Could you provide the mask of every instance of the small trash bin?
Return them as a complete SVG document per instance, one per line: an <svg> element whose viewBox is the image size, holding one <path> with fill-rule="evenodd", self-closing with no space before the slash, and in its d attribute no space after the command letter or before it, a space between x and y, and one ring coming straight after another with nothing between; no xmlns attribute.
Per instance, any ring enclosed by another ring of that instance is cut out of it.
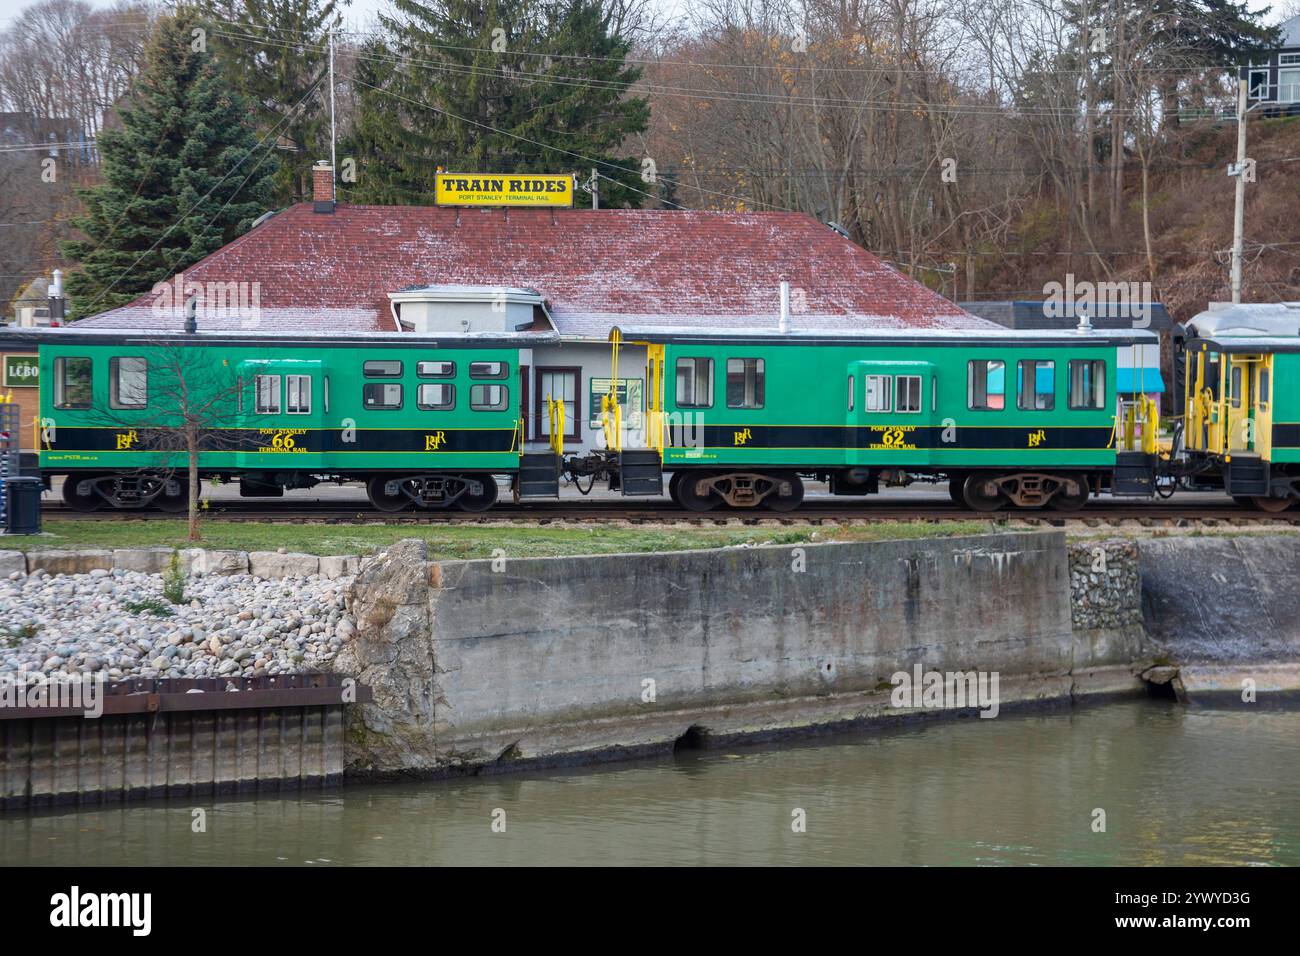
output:
<svg viewBox="0 0 1300 956"><path fill-rule="evenodd" d="M6 497L6 533L28 535L40 533L41 527L40 502L43 486L42 480L37 477L12 477L4 479L3 490Z"/></svg>

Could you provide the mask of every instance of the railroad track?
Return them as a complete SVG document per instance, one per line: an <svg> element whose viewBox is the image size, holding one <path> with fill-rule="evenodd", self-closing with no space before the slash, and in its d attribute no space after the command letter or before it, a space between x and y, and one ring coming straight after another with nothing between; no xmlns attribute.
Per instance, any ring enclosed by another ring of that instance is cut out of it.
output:
<svg viewBox="0 0 1300 956"><path fill-rule="evenodd" d="M1030 511L976 512L945 502L906 504L861 503L852 506L814 499L805 501L796 512L718 510L702 514L683 511L670 503L585 502L579 506L560 502L501 503L484 513L468 513L454 510L398 513L375 512L366 502L305 504L287 508L280 502L218 502L203 510L206 519L271 523L299 523L308 521L338 524L444 525L547 524L614 522L722 527L739 525L792 526L916 521L926 523L980 520L1052 527L1102 527L1134 523L1150 527L1211 526L1259 526L1300 527L1300 510L1273 514L1249 510L1231 502L1193 505L1161 504L1140 505L1105 501L1090 504L1079 512ZM102 521L178 519L184 516L154 511L80 513L55 502L43 506L44 517Z"/></svg>

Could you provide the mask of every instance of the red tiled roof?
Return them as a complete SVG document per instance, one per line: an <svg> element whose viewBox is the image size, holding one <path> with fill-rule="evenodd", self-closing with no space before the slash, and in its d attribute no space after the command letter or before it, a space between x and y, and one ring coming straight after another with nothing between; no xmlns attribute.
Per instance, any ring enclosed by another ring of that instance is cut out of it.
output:
<svg viewBox="0 0 1300 956"><path fill-rule="evenodd" d="M308 203L281 212L187 270L185 281L257 283L262 329L363 331L394 329L387 293L435 283L525 287L544 295L561 334L602 336L624 315L645 322L701 328L776 325L781 278L792 283L792 326L806 328L987 328L991 327L806 215L782 212L743 213L647 210L460 209L432 207L339 205L332 214L315 214ZM153 328L180 325L179 309L154 309L154 296L146 295L125 307L84 320L88 325ZM242 327L240 318L224 320L232 329Z"/></svg>

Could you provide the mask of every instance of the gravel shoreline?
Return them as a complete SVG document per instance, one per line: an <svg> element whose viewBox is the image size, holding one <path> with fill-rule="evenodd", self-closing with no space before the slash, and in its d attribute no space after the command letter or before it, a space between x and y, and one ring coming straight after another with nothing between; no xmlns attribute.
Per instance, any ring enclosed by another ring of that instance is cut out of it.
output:
<svg viewBox="0 0 1300 956"><path fill-rule="evenodd" d="M0 676L43 673L47 675L104 673L108 679L171 677L264 676L329 670L335 656L356 630L346 611L344 595L352 579L310 575L269 580L246 574L205 574L186 578L185 603L172 605L163 596L163 575L116 569L77 574L15 573L0 581Z"/></svg>

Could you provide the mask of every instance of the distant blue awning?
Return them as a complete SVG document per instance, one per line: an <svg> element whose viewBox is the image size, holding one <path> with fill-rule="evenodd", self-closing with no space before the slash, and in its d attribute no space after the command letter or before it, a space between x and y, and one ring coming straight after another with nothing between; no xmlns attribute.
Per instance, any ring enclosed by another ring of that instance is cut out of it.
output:
<svg viewBox="0 0 1300 956"><path fill-rule="evenodd" d="M1140 391L1144 393L1162 393L1166 390L1159 368L1118 368L1117 391L1124 394L1134 394Z"/></svg>

